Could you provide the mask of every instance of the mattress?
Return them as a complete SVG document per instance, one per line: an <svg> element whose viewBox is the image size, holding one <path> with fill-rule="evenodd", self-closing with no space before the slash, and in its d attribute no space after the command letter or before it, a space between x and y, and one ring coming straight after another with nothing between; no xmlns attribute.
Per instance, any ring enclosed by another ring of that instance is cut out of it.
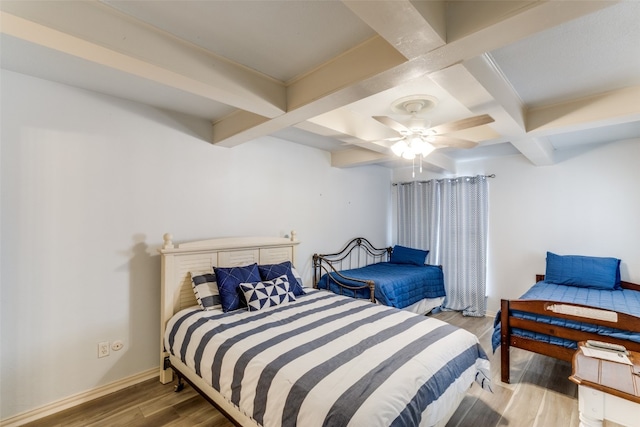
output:
<svg viewBox="0 0 640 427"><path fill-rule="evenodd" d="M518 299L523 300L539 300L580 304L601 309L614 311L640 317L640 292L628 289L612 290L597 289L555 284L544 281L537 283ZM513 316L550 324L599 334L605 336L609 336L631 341L640 342L640 334L613 328L565 319L556 318L517 311L513 311ZM573 349L578 347L576 342L552 336L514 328L511 334ZM492 345L494 353L500 343L500 312L497 313L494 323L494 329L492 337Z"/></svg>
<svg viewBox="0 0 640 427"><path fill-rule="evenodd" d="M379 303L392 307L403 308L426 298L435 298L445 296L444 281L442 267L430 265L421 266L406 264L398 264L387 262L381 262L359 268L340 271L340 274L351 278L369 280L375 280L375 298ZM324 274L318 282L318 288L330 290L335 293L360 298L370 298L370 293L368 288L357 291L351 291L347 289L342 289ZM344 280L334 273L328 273L333 277L350 286L362 286L362 283Z"/></svg>
<svg viewBox="0 0 640 427"><path fill-rule="evenodd" d="M489 362L475 335L435 319L319 290L310 290L295 301L258 311L214 312L191 308L180 311L168 322L164 339L165 348L240 411L263 426L347 426L409 426L432 425L444 422L474 380L485 388L490 388Z"/></svg>

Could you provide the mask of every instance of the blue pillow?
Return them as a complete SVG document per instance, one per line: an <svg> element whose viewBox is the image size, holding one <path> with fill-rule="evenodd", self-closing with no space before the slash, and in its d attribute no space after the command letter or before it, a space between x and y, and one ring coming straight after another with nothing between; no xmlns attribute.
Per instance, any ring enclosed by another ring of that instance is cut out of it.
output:
<svg viewBox="0 0 640 427"><path fill-rule="evenodd" d="M429 251L405 247L399 245L395 245L392 251L390 259L390 263L401 264L412 264L420 266L424 265Z"/></svg>
<svg viewBox="0 0 640 427"><path fill-rule="evenodd" d="M243 293L239 285L242 283L248 283L261 281L257 265L256 263L246 266L226 268L220 268L214 267L214 271L216 276L222 308L224 312L232 311L246 306Z"/></svg>
<svg viewBox="0 0 640 427"><path fill-rule="evenodd" d="M620 289L620 260L616 258L596 257L572 255L561 256L547 251L545 281L557 284L581 287L603 289L609 290Z"/></svg>
<svg viewBox="0 0 640 427"><path fill-rule="evenodd" d="M279 264L258 265L258 268L261 280L266 281L273 280L283 275L286 275L288 280L291 291L296 297L304 294L302 287L301 278L300 281L294 272L292 264L290 261L286 261Z"/></svg>

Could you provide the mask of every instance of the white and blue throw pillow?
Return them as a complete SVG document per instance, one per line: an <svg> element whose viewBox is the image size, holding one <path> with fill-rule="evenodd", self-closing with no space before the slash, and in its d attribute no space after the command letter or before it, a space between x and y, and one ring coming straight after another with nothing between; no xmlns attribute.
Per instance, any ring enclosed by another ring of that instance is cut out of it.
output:
<svg viewBox="0 0 640 427"><path fill-rule="evenodd" d="M248 283L241 283L240 287L244 294L249 311L257 311L266 308L275 306L293 301L296 299L290 288L290 285L286 274L272 280Z"/></svg>
<svg viewBox="0 0 640 427"><path fill-rule="evenodd" d="M209 273L193 273L192 271L191 276L192 287L197 301L201 309L206 310L221 310L222 308L218 287L215 274Z"/></svg>

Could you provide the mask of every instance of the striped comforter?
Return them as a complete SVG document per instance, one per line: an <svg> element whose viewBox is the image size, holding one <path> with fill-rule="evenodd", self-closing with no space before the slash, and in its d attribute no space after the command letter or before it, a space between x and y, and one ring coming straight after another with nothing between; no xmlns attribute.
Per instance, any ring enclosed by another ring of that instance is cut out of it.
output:
<svg viewBox="0 0 640 427"><path fill-rule="evenodd" d="M194 308L180 311L167 324L164 347L243 412L264 426L404 426L433 425L451 412L451 403L459 393L464 393L475 379L486 389L489 385L489 363L475 335L438 320L314 289L291 303L253 312L212 313Z"/></svg>

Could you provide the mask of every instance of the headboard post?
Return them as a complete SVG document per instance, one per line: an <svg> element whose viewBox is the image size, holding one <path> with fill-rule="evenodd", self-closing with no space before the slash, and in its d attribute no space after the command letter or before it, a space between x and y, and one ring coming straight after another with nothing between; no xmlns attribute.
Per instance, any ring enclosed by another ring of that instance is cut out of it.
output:
<svg viewBox="0 0 640 427"><path fill-rule="evenodd" d="M163 236L164 243L162 249L170 249L174 248L174 246L172 242L172 238L173 236L169 233L165 233Z"/></svg>

